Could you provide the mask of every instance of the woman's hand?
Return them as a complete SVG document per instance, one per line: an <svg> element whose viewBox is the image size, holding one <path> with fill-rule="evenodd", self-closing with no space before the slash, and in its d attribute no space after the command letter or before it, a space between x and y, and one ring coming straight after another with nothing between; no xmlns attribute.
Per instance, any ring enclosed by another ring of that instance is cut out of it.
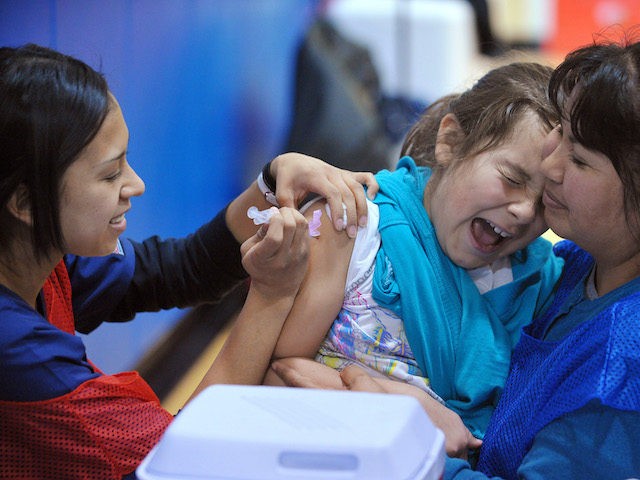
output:
<svg viewBox="0 0 640 480"><path fill-rule="evenodd" d="M303 215L295 209L284 207L280 209L273 207L274 211L268 224L261 225L257 232L241 245L242 263L246 271L250 275L253 289L268 298L275 299L283 297L293 297L297 293L306 271L309 251L309 235L307 221Z"/></svg>
<svg viewBox="0 0 640 480"><path fill-rule="evenodd" d="M313 157L296 153L286 153L275 158L270 165L270 173L276 180L276 197L280 206L296 208L311 193L318 194L326 199L332 213L332 223L337 231L346 230L348 237L355 238L358 224L364 226L367 221L367 207L366 196L373 200L379 188L373 174L369 172L353 172L335 167ZM257 227L247 215L248 208L255 206L262 210L270 206L258 186L257 182L253 182L247 189L228 205L225 217L228 228L240 244L256 233ZM362 185L368 186L366 195Z"/></svg>
<svg viewBox="0 0 640 480"><path fill-rule="evenodd" d="M378 190L378 185L373 174L369 172L353 172L338 168L313 157L297 153L286 153L275 158L271 164L271 172L276 180L276 198L280 206L297 207L309 193L317 193L326 199L333 214L332 218L334 227L339 231L346 229L347 233L351 238L355 238L357 231L357 226L366 226L367 216L367 209L365 193L362 185L368 186L367 195L370 199L374 198ZM346 208L347 224L343 224L343 203Z"/></svg>
<svg viewBox="0 0 640 480"><path fill-rule="evenodd" d="M195 396L207 386L218 383L255 385L261 383L270 362L276 342L291 308L307 268L309 248L309 237L307 221L296 209L283 208L274 211L269 223L261 226L256 233L242 244L241 249L243 266L251 276L250 287L244 304L237 316L220 352L192 396Z"/></svg>
<svg viewBox="0 0 640 480"><path fill-rule="evenodd" d="M472 436L457 414L440 403L418 387L384 378L373 378L356 366L349 366L341 372L342 383L350 390L401 394L416 397L432 421L445 434L445 449L449 456L467 459L469 449L478 449L482 445L482 441Z"/></svg>
<svg viewBox="0 0 640 480"><path fill-rule="evenodd" d="M482 445L482 441L473 437L458 415L422 390L415 386L380 377L373 378L360 368L354 365L346 367L340 374L326 366L309 359L299 358L289 358L275 361L271 364L271 369L284 384L291 387L330 389L345 389L356 391L399 394L412 396L418 400L433 422L445 434L445 447L447 455L467 459L469 449L477 449Z"/></svg>

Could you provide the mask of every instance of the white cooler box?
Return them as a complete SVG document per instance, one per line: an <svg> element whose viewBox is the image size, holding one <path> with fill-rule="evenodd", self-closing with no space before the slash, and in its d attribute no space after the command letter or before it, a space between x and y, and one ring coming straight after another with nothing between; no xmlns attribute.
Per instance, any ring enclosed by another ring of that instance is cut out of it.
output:
<svg viewBox="0 0 640 480"><path fill-rule="evenodd" d="M417 400L408 396L339 391L333 391L277 387L216 385L206 389L183 409L136 471L139 480L269 480L274 479L435 480L441 478L445 459L443 433L433 425Z"/></svg>

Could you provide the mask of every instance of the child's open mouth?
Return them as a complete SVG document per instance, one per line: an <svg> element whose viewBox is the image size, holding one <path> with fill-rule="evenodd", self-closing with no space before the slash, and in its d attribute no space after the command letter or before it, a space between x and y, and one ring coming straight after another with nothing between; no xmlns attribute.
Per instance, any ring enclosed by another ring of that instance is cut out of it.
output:
<svg viewBox="0 0 640 480"><path fill-rule="evenodd" d="M471 224L471 231L474 239L483 250L492 250L506 239L507 239L513 236L496 225L482 218L474 218Z"/></svg>

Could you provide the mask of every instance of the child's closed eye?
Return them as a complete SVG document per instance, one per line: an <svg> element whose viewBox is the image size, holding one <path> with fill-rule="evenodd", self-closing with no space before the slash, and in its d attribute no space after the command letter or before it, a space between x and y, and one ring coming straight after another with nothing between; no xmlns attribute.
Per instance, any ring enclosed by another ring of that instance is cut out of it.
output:
<svg viewBox="0 0 640 480"><path fill-rule="evenodd" d="M511 186L516 187L521 187L525 186L526 182L522 178L507 171L503 169L498 169L503 179L507 183Z"/></svg>

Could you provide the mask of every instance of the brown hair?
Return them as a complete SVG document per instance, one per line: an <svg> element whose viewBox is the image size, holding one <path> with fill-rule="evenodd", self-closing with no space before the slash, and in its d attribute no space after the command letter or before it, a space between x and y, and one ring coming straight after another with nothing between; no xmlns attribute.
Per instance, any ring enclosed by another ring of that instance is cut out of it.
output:
<svg viewBox="0 0 640 480"><path fill-rule="evenodd" d="M436 167L435 146L440 122L446 114L451 113L455 115L464 135L454 141L456 157L462 158L485 151L502 143L512 134L516 124L526 112L535 112L550 130L558 121L558 115L549 102L547 90L552 68L531 62L517 62L493 69L486 74L464 93L445 96L435 102L426 109L407 135L401 150L401 156L410 155L418 165Z"/></svg>

